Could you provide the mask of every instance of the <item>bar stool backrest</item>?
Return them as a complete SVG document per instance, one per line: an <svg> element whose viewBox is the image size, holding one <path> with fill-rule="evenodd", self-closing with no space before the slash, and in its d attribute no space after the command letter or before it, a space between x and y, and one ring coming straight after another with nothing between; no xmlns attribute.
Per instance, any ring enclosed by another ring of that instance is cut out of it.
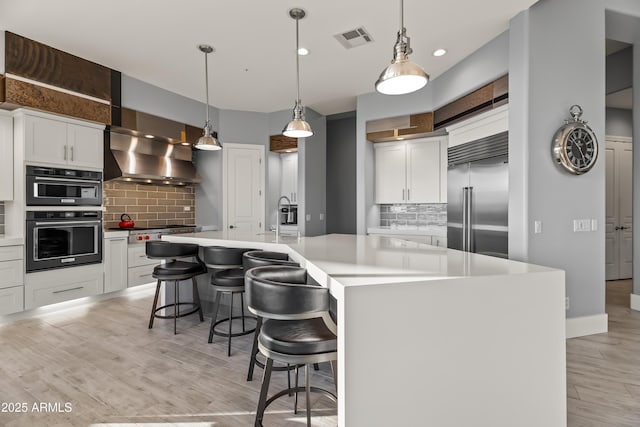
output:
<svg viewBox="0 0 640 427"><path fill-rule="evenodd" d="M197 257L199 262L198 252L199 248L198 244L184 243L178 243L162 241L148 241L146 244L146 254L148 258L159 259L172 259L186 257Z"/></svg>
<svg viewBox="0 0 640 427"><path fill-rule="evenodd" d="M210 268L217 269L241 267L243 264L243 253L250 251L254 249L242 248L234 248L219 246L202 247L202 252L204 263Z"/></svg>
<svg viewBox="0 0 640 427"><path fill-rule="evenodd" d="M281 320L300 320L320 317L329 311L329 290L326 288L307 284L307 273L305 268L286 266L272 266L254 267L245 273L247 304L255 313L265 318Z"/></svg>
<svg viewBox="0 0 640 427"><path fill-rule="evenodd" d="M290 260L288 254L279 252L255 250L244 253L242 262L245 272L252 268L256 267L272 265L282 265L299 267L299 263Z"/></svg>

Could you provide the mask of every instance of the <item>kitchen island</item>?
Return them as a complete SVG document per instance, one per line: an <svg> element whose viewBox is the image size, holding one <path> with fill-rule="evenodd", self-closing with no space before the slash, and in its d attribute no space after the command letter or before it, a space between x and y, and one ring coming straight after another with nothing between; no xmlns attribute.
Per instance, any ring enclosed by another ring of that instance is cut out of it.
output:
<svg viewBox="0 0 640 427"><path fill-rule="evenodd" d="M255 235L231 231L216 231L164 236L163 240L195 243L204 246L250 247L285 252L307 269L313 280L328 288L337 301L338 327L338 418L340 426L428 426L555 427L566 426L566 404L564 271L380 236L350 235L330 235L298 238L285 236L276 240L273 233Z"/></svg>

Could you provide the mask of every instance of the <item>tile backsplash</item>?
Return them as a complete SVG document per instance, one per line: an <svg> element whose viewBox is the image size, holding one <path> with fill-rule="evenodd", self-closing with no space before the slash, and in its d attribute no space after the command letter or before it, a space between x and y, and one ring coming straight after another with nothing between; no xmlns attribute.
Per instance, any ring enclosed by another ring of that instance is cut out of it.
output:
<svg viewBox="0 0 640 427"><path fill-rule="evenodd" d="M117 228L122 214L127 212L135 222L135 227L157 227L172 224L190 225L195 224L195 195L193 186L177 187L150 184L146 185L132 183L108 181L104 183L104 202L105 207L104 222L104 228Z"/></svg>
<svg viewBox="0 0 640 427"><path fill-rule="evenodd" d="M380 227L403 228L440 227L446 227L447 223L447 203L441 203L439 204L401 204L379 205L380 213Z"/></svg>

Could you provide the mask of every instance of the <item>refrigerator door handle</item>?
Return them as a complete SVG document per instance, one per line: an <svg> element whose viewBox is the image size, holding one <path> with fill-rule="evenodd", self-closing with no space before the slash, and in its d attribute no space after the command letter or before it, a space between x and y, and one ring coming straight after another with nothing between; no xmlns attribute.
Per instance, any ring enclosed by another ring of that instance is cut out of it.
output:
<svg viewBox="0 0 640 427"><path fill-rule="evenodd" d="M473 187L467 187L467 196L466 198L467 202L466 207L467 213L466 215L467 219L467 223L466 227L467 231L467 247L469 252L474 252L474 245L472 228L472 224L473 220L472 221L473 195Z"/></svg>
<svg viewBox="0 0 640 427"><path fill-rule="evenodd" d="M467 211L468 211L467 207L468 187L462 187L462 194L463 198L462 203L462 251L468 251L467 244Z"/></svg>

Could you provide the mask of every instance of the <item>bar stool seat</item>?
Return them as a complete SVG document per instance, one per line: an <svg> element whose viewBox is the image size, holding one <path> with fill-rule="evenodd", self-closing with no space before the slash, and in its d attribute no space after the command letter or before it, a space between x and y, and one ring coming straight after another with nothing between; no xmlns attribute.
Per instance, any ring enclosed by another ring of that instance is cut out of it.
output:
<svg viewBox="0 0 640 427"><path fill-rule="evenodd" d="M227 269L218 271L214 273L214 277L212 279L212 286L215 288L220 288L224 292L230 292L234 291L240 292L244 291L245 284L244 283L244 279L245 273L243 268L234 268L232 269Z"/></svg>
<svg viewBox="0 0 640 427"><path fill-rule="evenodd" d="M259 337L259 342L265 348L273 352L294 355L305 355L323 353L337 352L337 340L335 334L328 329L324 321L320 317L311 319L299 320L295 322L269 319L263 321Z"/></svg>
<svg viewBox="0 0 640 427"><path fill-rule="evenodd" d="M171 261L167 263L158 265L154 267L154 276L171 276L171 280L176 278L172 276L187 276L188 279L190 276L206 273L206 267L201 264L181 261Z"/></svg>

